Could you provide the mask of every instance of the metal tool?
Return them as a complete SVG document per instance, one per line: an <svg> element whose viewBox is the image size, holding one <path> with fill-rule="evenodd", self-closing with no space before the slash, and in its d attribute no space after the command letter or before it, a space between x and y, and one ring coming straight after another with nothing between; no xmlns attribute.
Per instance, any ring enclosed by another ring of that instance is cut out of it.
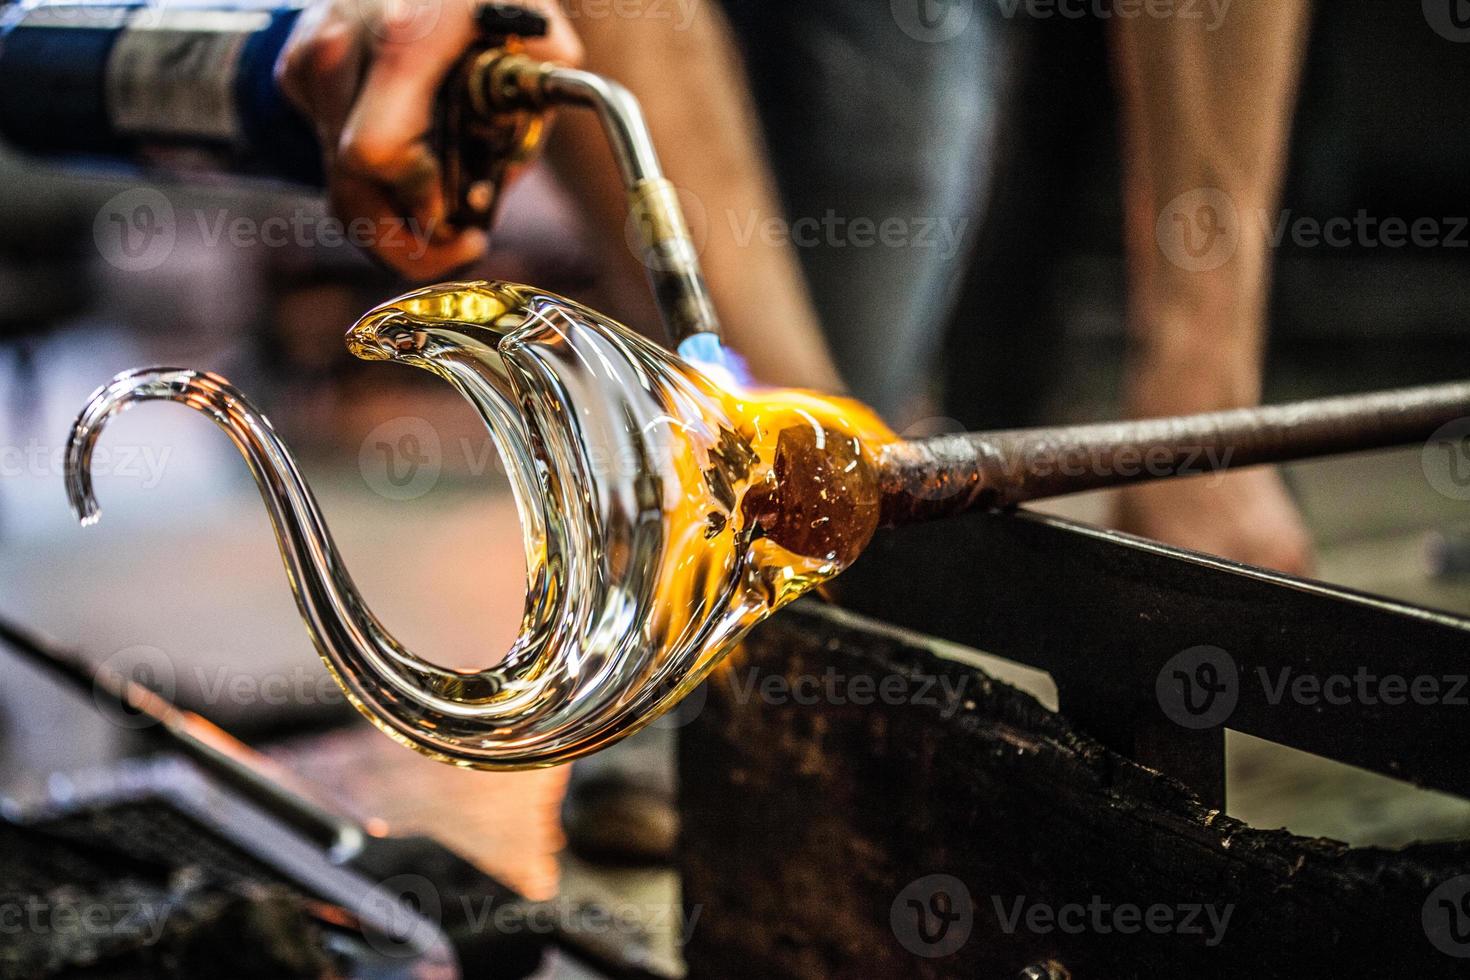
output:
<svg viewBox="0 0 1470 980"><path fill-rule="evenodd" d="M471 101L488 118L503 110L540 110L561 104L594 109L611 146L629 198L633 226L639 237L640 255L666 327L676 346L708 344L719 339L719 324L674 185L664 175L638 101L623 85L596 74L536 60L514 52L492 51L475 60L470 72Z"/></svg>
<svg viewBox="0 0 1470 980"><path fill-rule="evenodd" d="M1425 442L1440 428L1470 415L1470 383L1447 384L1171 418L942 436L884 446L880 462L885 526L912 523L975 509L1004 507L1051 497L1174 476L1202 475L1231 469Z"/></svg>

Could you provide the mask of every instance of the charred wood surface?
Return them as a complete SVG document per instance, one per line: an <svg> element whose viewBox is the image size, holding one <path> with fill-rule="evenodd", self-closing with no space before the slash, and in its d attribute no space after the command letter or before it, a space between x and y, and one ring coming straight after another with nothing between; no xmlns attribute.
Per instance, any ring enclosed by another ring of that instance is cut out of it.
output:
<svg viewBox="0 0 1470 980"><path fill-rule="evenodd" d="M1452 977L1470 975L1470 960L1446 954L1433 941L1470 955L1470 919L1457 904L1470 887L1470 843L1419 845L1400 850L1364 849L1249 827L1203 805L1179 783L1100 746L1028 696L962 664L939 657L922 641L813 604L799 604L763 626L707 687L706 701L681 730L681 860L687 913L698 914L686 951L693 977L1018 977L1028 968L1081 978Z"/></svg>

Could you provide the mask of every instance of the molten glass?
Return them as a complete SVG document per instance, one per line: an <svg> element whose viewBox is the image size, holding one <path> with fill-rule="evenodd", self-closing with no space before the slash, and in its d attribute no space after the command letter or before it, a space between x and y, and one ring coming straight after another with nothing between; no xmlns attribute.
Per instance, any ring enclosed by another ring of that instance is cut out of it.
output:
<svg viewBox="0 0 1470 980"><path fill-rule="evenodd" d="M422 752L458 765L497 770L557 764L604 747L653 720L703 679L757 621L851 565L871 538L881 519L877 453L895 437L869 410L854 402L792 391L756 391L718 382L625 328L567 299L527 287L484 282L443 285L410 294L371 311L349 331L348 346L358 357L402 362L432 371L456 387L480 412L506 465L524 533L529 588L519 639L494 668L472 672L449 670L425 661L400 645L367 608L341 561L312 494L268 421L222 378L187 370L151 369L121 375L94 395L76 423L67 452L68 493L84 523L98 517L89 474L90 456L107 418L139 401L176 400L208 414L231 436L252 470L271 516L293 591L317 647L354 704L385 733Z"/></svg>

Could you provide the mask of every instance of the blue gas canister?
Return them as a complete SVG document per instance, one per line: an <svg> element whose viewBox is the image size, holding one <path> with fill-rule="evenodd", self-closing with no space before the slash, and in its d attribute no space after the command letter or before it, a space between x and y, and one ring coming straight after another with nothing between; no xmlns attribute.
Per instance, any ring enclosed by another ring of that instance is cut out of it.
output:
<svg viewBox="0 0 1470 980"><path fill-rule="evenodd" d="M322 183L320 155L312 127L282 95L275 81L275 67L301 8L258 5L184 5L165 3L30 3L0 7L0 141L26 154L103 162L181 162L210 169L263 176L306 185Z"/></svg>
<svg viewBox="0 0 1470 980"><path fill-rule="evenodd" d="M278 88L276 69L302 8L236 0L154 0L147 2L44 0L6 4L0 0L0 142L22 154L69 164L160 168L184 175L197 172L242 174L313 187L324 183L321 156L314 129ZM440 92L429 137L443 165L446 213L453 224L488 227L508 172L534 155L544 129L538 108L486 110L475 94L487 86L494 54L518 50L520 40L544 35L549 25L541 15L516 5L487 2L474 8L480 37L447 77Z"/></svg>

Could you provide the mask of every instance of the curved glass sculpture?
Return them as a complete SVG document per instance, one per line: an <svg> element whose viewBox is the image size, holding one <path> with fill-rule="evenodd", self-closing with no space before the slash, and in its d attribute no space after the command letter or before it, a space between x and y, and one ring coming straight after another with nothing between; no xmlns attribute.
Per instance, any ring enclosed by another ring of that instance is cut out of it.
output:
<svg viewBox="0 0 1470 980"><path fill-rule="evenodd" d="M404 648L368 609L340 559L316 502L283 443L263 416L224 379L206 373L158 368L125 373L94 394L75 425L67 451L68 494L84 523L98 517L89 474L90 455L108 418L140 401L178 401L207 414L228 433L247 461L265 500L302 616L320 652L352 702L384 732L417 750L454 764L491 769L553 765L604 747L654 719L704 678L756 621L844 569L861 553L880 521L876 450L893 436L870 412L853 402L798 392L751 392L723 384L616 323L562 297L515 284L453 283L412 293L370 311L348 334L348 347L361 358L401 362L429 370L456 387L482 415L509 474L524 535L529 590L519 637L495 668L464 672L439 667Z"/></svg>

